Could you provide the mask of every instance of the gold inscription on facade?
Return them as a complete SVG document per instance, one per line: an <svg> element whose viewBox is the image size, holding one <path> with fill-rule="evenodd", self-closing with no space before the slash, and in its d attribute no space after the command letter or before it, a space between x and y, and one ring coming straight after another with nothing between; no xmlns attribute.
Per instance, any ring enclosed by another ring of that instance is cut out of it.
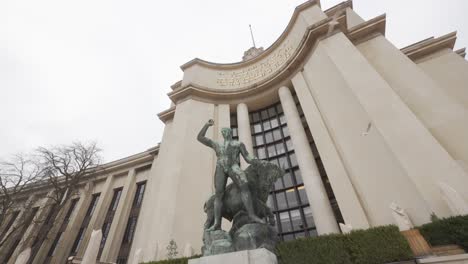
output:
<svg viewBox="0 0 468 264"><path fill-rule="evenodd" d="M219 72L218 75L217 83L219 86L236 87L247 85L253 82L264 78L280 68L291 56L293 52L292 46L287 42L272 54L265 59L255 64L238 71L227 71Z"/></svg>

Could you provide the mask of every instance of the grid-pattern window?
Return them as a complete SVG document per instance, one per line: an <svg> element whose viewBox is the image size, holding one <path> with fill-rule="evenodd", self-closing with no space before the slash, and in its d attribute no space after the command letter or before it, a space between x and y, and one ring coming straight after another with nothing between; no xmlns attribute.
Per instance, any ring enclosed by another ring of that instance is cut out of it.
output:
<svg viewBox="0 0 468 264"><path fill-rule="evenodd" d="M136 190L128 220L119 252L117 259L117 264L125 264L127 263L133 239L142 202L146 186L146 181L137 183L137 190Z"/></svg>
<svg viewBox="0 0 468 264"><path fill-rule="evenodd" d="M85 233L86 230L89 224L89 222L93 214L99 200L100 194L101 193L97 193L92 195L92 198L80 228L71 250L70 256L75 256L77 253L84 237Z"/></svg>
<svg viewBox="0 0 468 264"><path fill-rule="evenodd" d="M108 210L101 230L102 230L102 238L97 259L99 259L101 255L106 242L115 213L117 209L122 192L122 187L119 188L115 189L114 188L114 193Z"/></svg>
<svg viewBox="0 0 468 264"><path fill-rule="evenodd" d="M276 221L276 228L281 240L290 240L301 237L308 236L316 236L317 234L311 210L294 150L283 111L280 102L266 108L256 111L250 113L251 129L254 153L259 159L266 160L275 163L284 169L286 174L274 184L274 187L269 196L267 203L269 207L273 209ZM317 152L303 115L302 111L296 96L295 99L296 103L316 158L322 178L327 188L328 180L325 171L321 165L320 157ZM333 206L334 202L337 210L338 208L334 200L333 193L328 183L329 197ZM341 215L338 209L338 215L337 219L341 219ZM230 120L236 120L234 115ZM238 125L233 122L233 127Z"/></svg>

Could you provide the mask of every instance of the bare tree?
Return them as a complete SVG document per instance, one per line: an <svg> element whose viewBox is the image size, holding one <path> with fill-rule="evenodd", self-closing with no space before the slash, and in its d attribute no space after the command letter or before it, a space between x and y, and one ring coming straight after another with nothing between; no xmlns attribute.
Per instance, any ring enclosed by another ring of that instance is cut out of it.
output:
<svg viewBox="0 0 468 264"><path fill-rule="evenodd" d="M15 203L15 198L19 196L29 188L40 185L48 190L46 199L49 199L48 208L49 212L46 219L42 219L43 223L39 223L40 228L34 240L31 245L32 250L30 261L32 261L45 240L51 239L48 235L53 226L59 214L63 214L63 209L71 198L77 194L80 183L84 177L92 176L100 167L101 158L99 154L100 150L95 143L87 143L75 142L69 145L56 146L49 148L41 147L35 150L27 159L18 154L14 160L0 164L1 178L0 186L1 190L0 195L2 210L2 215L7 215ZM8 238L3 238L4 242ZM2 244L0 240L0 249ZM18 228L18 224L14 225Z"/></svg>
<svg viewBox="0 0 468 264"><path fill-rule="evenodd" d="M14 211L15 209L19 210L24 204L18 203L19 194L23 193L24 189L39 181L42 176L42 168L29 156L18 154L12 157L7 161L0 161L0 228L0 249L11 235L15 233L15 230L10 230L11 232L7 230L15 219L9 219L8 216L13 217ZM15 226L16 229L21 228L22 224L17 222ZM22 219L17 220L22 222Z"/></svg>

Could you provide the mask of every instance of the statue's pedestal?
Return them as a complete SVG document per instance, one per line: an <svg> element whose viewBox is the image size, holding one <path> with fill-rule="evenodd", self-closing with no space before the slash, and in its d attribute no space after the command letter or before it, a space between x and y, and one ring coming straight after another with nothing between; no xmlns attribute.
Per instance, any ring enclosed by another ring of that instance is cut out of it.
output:
<svg viewBox="0 0 468 264"><path fill-rule="evenodd" d="M247 250L229 253L203 257L197 259L193 259L189 260L189 264L242 264L277 264L277 259L275 255L271 252L263 248L252 250Z"/></svg>

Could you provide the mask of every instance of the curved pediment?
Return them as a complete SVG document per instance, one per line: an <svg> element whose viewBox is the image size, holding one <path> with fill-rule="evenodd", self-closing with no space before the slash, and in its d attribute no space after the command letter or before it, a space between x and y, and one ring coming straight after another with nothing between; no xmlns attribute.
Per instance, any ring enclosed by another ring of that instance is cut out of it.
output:
<svg viewBox="0 0 468 264"><path fill-rule="evenodd" d="M217 63L205 61L197 58L188 62L180 67L184 72L184 77L181 84L182 87L191 84L201 87L205 87L218 90L229 90L233 89L237 90L245 88L253 84L272 78L276 72L284 66L293 56L298 50L306 32L309 27L328 18L327 14L321 10L318 0L312 0L302 4L296 8L289 23L284 31L281 35L270 47L254 58L244 61L232 63Z"/></svg>

